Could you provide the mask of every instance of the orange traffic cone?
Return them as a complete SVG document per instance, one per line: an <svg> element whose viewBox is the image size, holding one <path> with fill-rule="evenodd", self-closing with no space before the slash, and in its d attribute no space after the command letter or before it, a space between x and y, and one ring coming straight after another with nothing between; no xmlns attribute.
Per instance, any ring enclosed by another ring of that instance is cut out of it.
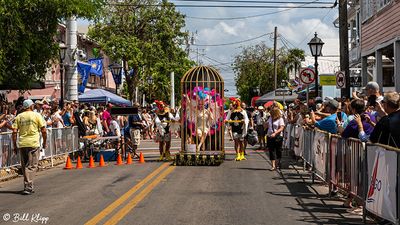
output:
<svg viewBox="0 0 400 225"><path fill-rule="evenodd" d="M121 154L118 154L117 161L116 165L123 165Z"/></svg>
<svg viewBox="0 0 400 225"><path fill-rule="evenodd" d="M145 163L144 157L142 153L143 152L140 152L139 163Z"/></svg>
<svg viewBox="0 0 400 225"><path fill-rule="evenodd" d="M79 155L77 161L76 169L82 169L83 168L80 157Z"/></svg>
<svg viewBox="0 0 400 225"><path fill-rule="evenodd" d="M73 169L73 168L70 157L69 156L67 157L66 166L65 165L64 169Z"/></svg>
<svg viewBox="0 0 400 225"><path fill-rule="evenodd" d="M88 168L95 168L96 167L94 161L93 156L90 156L89 164Z"/></svg>
<svg viewBox="0 0 400 225"><path fill-rule="evenodd" d="M103 155L101 153L99 163L99 167L105 167L106 165L105 164Z"/></svg>
<svg viewBox="0 0 400 225"><path fill-rule="evenodd" d="M129 165L133 163L132 160L130 153L128 153L127 160L126 159L126 164Z"/></svg>

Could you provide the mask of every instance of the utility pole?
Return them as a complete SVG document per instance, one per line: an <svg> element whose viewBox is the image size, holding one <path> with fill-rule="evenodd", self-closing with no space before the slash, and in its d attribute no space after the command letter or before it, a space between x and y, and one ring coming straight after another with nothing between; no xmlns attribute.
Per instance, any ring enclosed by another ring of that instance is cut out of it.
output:
<svg viewBox="0 0 400 225"><path fill-rule="evenodd" d="M173 109L175 109L175 83L174 72L172 72L170 73L171 87L171 92L170 107Z"/></svg>
<svg viewBox="0 0 400 225"><path fill-rule="evenodd" d="M67 19L67 48L68 56L66 71L66 75L65 77L67 82L66 93L67 99L71 101L78 100L78 74L76 70L76 61L77 39L77 20L75 16L73 16Z"/></svg>
<svg viewBox="0 0 400 225"><path fill-rule="evenodd" d="M339 0L339 29L340 51L340 70L344 72L346 81L345 83L346 87L342 89L341 90L341 96L344 97L350 97L350 80L349 59L349 48L348 38L347 5L347 0Z"/></svg>
<svg viewBox="0 0 400 225"><path fill-rule="evenodd" d="M274 32L274 88L276 91L277 87L277 27L275 27Z"/></svg>

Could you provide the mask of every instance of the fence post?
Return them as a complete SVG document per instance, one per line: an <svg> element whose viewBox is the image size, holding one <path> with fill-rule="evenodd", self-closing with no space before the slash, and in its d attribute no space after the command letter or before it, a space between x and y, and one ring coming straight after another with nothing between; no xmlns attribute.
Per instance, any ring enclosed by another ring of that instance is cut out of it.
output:
<svg viewBox="0 0 400 225"><path fill-rule="evenodd" d="M52 152L52 130L51 128L47 128L47 143L48 141L47 149L44 149L45 151L48 150L50 151L50 157L51 163L51 167L54 167L53 150Z"/></svg>
<svg viewBox="0 0 400 225"><path fill-rule="evenodd" d="M368 151L368 146L366 143L365 147L364 162L365 160L364 166L362 171L364 179L364 185L365 189L363 195L363 215L362 217L364 225L366 222L366 212L367 214L366 206L367 200L366 202L368 190L368 179L369 181L368 172L368 157L367 159Z"/></svg>
<svg viewBox="0 0 400 225"><path fill-rule="evenodd" d="M331 133L329 133L327 134L327 138L326 159L325 178L330 190L330 178L331 172L330 174L331 164L330 156L331 154L331 137L332 137Z"/></svg>
<svg viewBox="0 0 400 225"><path fill-rule="evenodd" d="M312 184L316 183L315 182L315 172L316 174L315 165L315 160L314 158L315 154L313 152L313 146L312 146L314 142L315 134L316 133L315 129L310 132L310 136L309 140L310 144L309 146L310 146L309 156L311 167L311 176Z"/></svg>
<svg viewBox="0 0 400 225"><path fill-rule="evenodd" d="M399 219L400 215L400 155L398 151L397 153L397 189L396 193L397 199L397 205L396 203L397 211L396 224L399 225L400 223Z"/></svg>

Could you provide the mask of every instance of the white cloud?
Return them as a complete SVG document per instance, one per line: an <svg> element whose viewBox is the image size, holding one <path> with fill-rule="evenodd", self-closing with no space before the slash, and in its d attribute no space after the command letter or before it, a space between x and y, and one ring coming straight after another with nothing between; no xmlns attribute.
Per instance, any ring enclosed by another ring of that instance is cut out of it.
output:
<svg viewBox="0 0 400 225"><path fill-rule="evenodd" d="M229 43L249 39L267 33L273 32L275 26L278 27L278 33L283 36L292 44L288 47L297 47L303 49L306 54L310 54L307 44L316 30L319 36L325 43L323 50L323 55L339 55L338 29L333 26L332 22L337 16L337 9L329 10L307 9L291 9L282 12L266 16L250 18L245 20L197 20L188 18L186 21L187 27L190 31L198 30L198 37L197 44L214 44ZM273 47L273 41L271 37L265 35L265 37L249 42L236 45L231 45L220 47L201 47L193 46L193 50L199 48L201 53L204 53L208 57L223 63L232 62L234 55L239 53L242 46L254 45L263 41L269 46ZM220 8L213 10L195 9L180 9L185 15L200 17L234 17L247 16L271 13L284 10L285 9L234 9ZM234 73L228 65L219 66L222 75L225 79L226 87L230 89L229 95L235 95L234 84ZM218 64L218 63L200 55L203 64ZM283 47L282 43L278 41L278 47ZM330 62L336 59L330 58L326 58ZM192 58L196 58L196 54L192 54ZM321 64L325 64L322 61L325 57L321 58Z"/></svg>

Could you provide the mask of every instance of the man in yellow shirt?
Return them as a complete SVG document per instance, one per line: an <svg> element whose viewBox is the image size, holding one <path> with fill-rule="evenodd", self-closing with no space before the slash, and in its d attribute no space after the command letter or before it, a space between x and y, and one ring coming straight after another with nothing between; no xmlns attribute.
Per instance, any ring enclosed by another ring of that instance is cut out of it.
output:
<svg viewBox="0 0 400 225"><path fill-rule="evenodd" d="M33 186L33 178L37 169L38 163L38 159L40 147L40 136L39 129L42 134L43 142L42 146L44 150L46 147L47 139L46 124L42 116L38 113L33 111L34 109L34 104L32 100L28 99L23 102L23 106L24 112L18 114L14 121L13 126L13 136L14 152L20 151L22 171L24 176L24 190L21 194L28 195L34 193ZM17 133L19 132L18 149L17 146Z"/></svg>

